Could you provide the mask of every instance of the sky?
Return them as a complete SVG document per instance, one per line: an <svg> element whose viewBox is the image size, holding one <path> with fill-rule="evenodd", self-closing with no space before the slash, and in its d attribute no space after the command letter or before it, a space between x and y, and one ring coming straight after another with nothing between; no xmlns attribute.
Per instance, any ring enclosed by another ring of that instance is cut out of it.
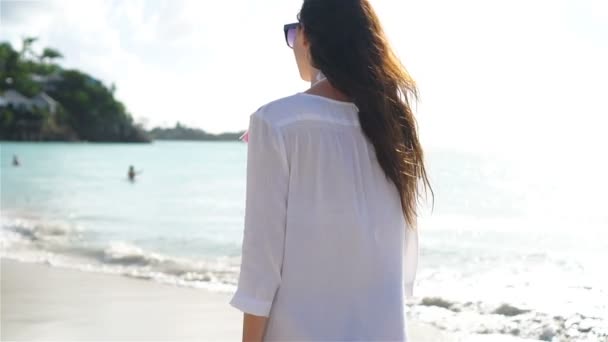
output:
<svg viewBox="0 0 608 342"><path fill-rule="evenodd" d="M421 98L416 110L423 143L462 150L526 152L532 155L538 151L597 154L608 144L605 131L608 121L608 105L605 100L608 89L608 0L371 0L393 46L420 88ZM57 48L65 57L60 63L66 67L78 68L118 88L116 94L137 121L153 126L173 126L177 121L212 132L245 130L250 114L265 103L306 89L308 85L299 79L292 51L284 43L282 24L294 22L302 0L233 0L211 1L187 0L55 0L27 1L0 0L0 41L9 41L17 48L23 36L38 36L37 50L47 46Z"/></svg>

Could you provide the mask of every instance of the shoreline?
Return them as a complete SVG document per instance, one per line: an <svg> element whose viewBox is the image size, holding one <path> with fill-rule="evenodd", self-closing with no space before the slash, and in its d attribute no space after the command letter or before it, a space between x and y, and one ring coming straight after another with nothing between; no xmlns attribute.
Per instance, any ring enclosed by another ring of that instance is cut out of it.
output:
<svg viewBox="0 0 608 342"><path fill-rule="evenodd" d="M240 325L241 315L235 310L228 310L228 295L191 288L166 285L150 281L109 274L82 271L48 266L43 264L25 263L2 258L0 271L1 285L1 340L29 341L38 340L84 341L98 340L111 341L144 340L169 341L178 340L239 340L241 332Z"/></svg>
<svg viewBox="0 0 608 342"><path fill-rule="evenodd" d="M1 340L21 341L46 340L77 341L125 341L129 340L182 341L188 340L205 341L240 341L242 334L242 313L229 305L230 294L216 293L206 290L162 284L147 280L130 278L118 275L89 272L48 266L41 264L27 263L0 258L1 304ZM415 341L464 341L463 336L452 336L427 324L408 321L410 340ZM467 341L497 340L488 336L483 340L470 336Z"/></svg>

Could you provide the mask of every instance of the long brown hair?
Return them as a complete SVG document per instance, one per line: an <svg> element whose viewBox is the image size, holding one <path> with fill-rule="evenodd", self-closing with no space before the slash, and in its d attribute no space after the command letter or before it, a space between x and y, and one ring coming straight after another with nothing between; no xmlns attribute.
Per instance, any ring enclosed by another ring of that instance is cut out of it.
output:
<svg viewBox="0 0 608 342"><path fill-rule="evenodd" d="M363 132L374 147L377 159L385 174L396 186L400 195L403 212L408 226L415 228L417 224L417 205L421 195L421 188L432 190L424 163L423 151L418 137L417 124L410 104L418 99L418 92L415 83L390 46L376 14L368 0L305 0L299 15L299 20L310 43L310 54L313 66L322 71L332 85L354 101L359 110L359 119Z"/></svg>

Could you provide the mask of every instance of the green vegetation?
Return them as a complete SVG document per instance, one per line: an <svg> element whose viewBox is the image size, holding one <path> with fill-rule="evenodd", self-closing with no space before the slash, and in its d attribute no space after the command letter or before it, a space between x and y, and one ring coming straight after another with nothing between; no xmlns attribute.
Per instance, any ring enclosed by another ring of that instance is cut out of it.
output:
<svg viewBox="0 0 608 342"><path fill-rule="evenodd" d="M228 133L224 133L217 135L208 133L202 130L185 127L178 122L174 128L155 128L149 131L149 135L155 140L190 140L213 141L234 141L239 139L244 132Z"/></svg>
<svg viewBox="0 0 608 342"><path fill-rule="evenodd" d="M52 48L45 48L39 56L32 51L32 45L36 42L36 38L24 38L20 52L15 50L9 43L4 42L0 43L0 140L27 140L44 141L55 140L113 142L148 142L149 138L143 129L134 123L132 117L121 102L114 98L115 86L107 87L98 80L80 71L64 69L53 61L63 56L60 52Z"/></svg>
<svg viewBox="0 0 608 342"><path fill-rule="evenodd" d="M103 142L148 142L152 139L163 140L191 140L236 141L245 132L227 133L216 135L201 130L185 127L178 122L174 128L155 128L147 132L139 125L134 123L132 117L122 103L114 98L115 85L106 86L100 81L82 71L65 69L53 62L63 57L62 53L51 47L43 48L42 53L37 54L31 49L37 38L29 37L23 39L21 48L18 52L8 42L0 42L0 140L25 141L80 141Z"/></svg>

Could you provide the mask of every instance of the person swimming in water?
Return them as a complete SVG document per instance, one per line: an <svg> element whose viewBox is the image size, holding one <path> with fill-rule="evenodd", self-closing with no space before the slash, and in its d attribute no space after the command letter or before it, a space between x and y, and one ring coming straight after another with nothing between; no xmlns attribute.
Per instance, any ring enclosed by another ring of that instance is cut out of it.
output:
<svg viewBox="0 0 608 342"><path fill-rule="evenodd" d="M130 165L129 167L128 174L128 178L131 182L135 181L135 177L139 174L141 174L141 171L136 172L134 168L134 166Z"/></svg>
<svg viewBox="0 0 608 342"><path fill-rule="evenodd" d="M12 164L15 168L16 167L20 166L20 163L18 158L17 155L13 155L13 159Z"/></svg>

